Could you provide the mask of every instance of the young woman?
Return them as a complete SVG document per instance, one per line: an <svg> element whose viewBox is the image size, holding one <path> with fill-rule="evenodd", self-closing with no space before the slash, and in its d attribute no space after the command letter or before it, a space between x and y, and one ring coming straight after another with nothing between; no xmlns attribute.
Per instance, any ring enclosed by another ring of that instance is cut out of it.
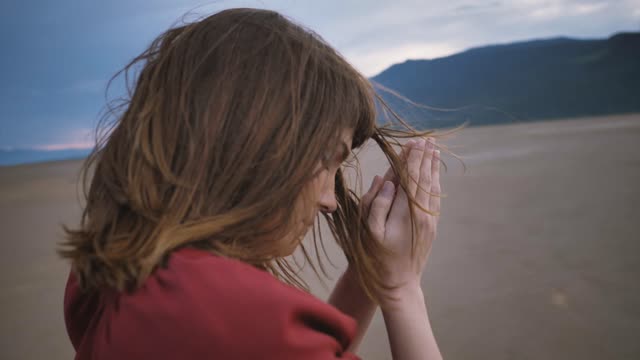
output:
<svg viewBox="0 0 640 360"><path fill-rule="evenodd" d="M440 206L439 155L431 133L376 126L377 109L385 106L368 81L316 35L272 11L233 8L166 32L125 68L139 70L128 100L85 165L85 176L91 171L92 177L80 228L66 229L67 239L59 253L73 264L65 294L65 322L78 359L351 359L378 305L384 316L394 359L437 359L441 357L430 326L420 280L435 233ZM305 291L288 259L321 211L350 264L326 304ZM346 185L342 164L353 150L360 147L372 138L385 153L392 165L384 176L377 176L362 200ZM396 154L390 144L407 137L417 137Z"/></svg>

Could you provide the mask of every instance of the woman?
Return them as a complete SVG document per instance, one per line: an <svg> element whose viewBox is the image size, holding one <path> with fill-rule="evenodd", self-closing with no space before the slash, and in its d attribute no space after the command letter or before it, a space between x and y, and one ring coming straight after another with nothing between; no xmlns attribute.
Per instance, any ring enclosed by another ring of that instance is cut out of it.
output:
<svg viewBox="0 0 640 360"><path fill-rule="evenodd" d="M230 9L166 32L124 70L141 65L129 100L84 167L94 171L80 228L66 229L67 240L59 252L73 264L65 294L65 320L78 359L200 359L310 359L357 358L354 354L378 304L384 316L394 359L441 358L427 316L420 279L434 235L440 206L439 155L433 138L421 138L430 133L376 127L376 97L369 82L315 34L268 10ZM287 259L297 247L319 212L323 213L349 264L327 304L298 288L304 287ZM386 175L377 177L361 201L347 186L341 166L353 149L361 147L369 138L377 142L392 164ZM397 156L390 143L401 137L417 137Z"/></svg>

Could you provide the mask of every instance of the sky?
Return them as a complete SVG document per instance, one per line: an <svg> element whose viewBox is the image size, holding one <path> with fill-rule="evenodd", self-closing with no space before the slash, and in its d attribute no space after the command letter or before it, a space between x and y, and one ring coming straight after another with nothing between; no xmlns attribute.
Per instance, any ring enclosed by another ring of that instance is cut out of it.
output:
<svg viewBox="0 0 640 360"><path fill-rule="evenodd" d="M154 38L184 17L186 20L234 7L250 7L276 10L320 34L365 75L374 76L393 64L410 59L430 59L449 55L472 47L525 40L565 36L577 38L605 38L620 31L640 31L640 0L501 0L393 0L329 0L319 1L269 0L255 1L127 0L94 1L88 0L9 0L0 2L0 149L32 149L49 150L92 147L91 133L105 104L105 89L108 79L134 57L145 49Z"/></svg>

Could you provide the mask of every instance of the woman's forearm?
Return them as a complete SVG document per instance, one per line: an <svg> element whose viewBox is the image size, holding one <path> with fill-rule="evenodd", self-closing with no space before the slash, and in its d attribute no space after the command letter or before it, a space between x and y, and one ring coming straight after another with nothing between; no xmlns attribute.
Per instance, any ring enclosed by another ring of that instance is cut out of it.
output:
<svg viewBox="0 0 640 360"><path fill-rule="evenodd" d="M356 335L348 351L355 352L360 344L368 328L377 306L366 294L359 284L355 272L349 268L345 272L338 281L331 294L328 302L346 314L354 318L357 323L357 331Z"/></svg>
<svg viewBox="0 0 640 360"><path fill-rule="evenodd" d="M396 293L396 300L387 302L381 305L381 308L386 326L392 354L394 360L435 359L443 359L437 344L430 323L423 293L418 284L404 289Z"/></svg>

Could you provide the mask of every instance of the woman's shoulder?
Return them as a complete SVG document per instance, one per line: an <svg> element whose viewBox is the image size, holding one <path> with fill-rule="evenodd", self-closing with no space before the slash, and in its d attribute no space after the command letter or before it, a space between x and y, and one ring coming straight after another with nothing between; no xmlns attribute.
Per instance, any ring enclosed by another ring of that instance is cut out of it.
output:
<svg viewBox="0 0 640 360"><path fill-rule="evenodd" d="M337 312L337 310L310 294L282 282L268 272L238 260L216 255L202 250L186 248L173 252L166 267L157 269L138 290L131 294L119 294L120 310L128 309L128 302L145 304L145 308L154 309L157 313L175 317L182 321L187 318L193 325L203 321L207 327L213 319L205 319L209 315L220 321L246 321L273 320L272 317L286 314L295 311L303 311L325 313ZM140 310L141 306L133 306L132 309Z"/></svg>
<svg viewBox="0 0 640 360"><path fill-rule="evenodd" d="M237 260L226 258L195 249L182 249L173 253L166 267L158 269L139 289L132 293L110 294L101 298L102 307L95 312L99 319L93 319L94 326L88 329L84 337L92 353L98 350L122 359L152 355L157 358L186 357L194 358L211 356L213 350L217 355L226 354L242 358L330 358L345 351L356 331L355 321L338 310L305 292L281 282L269 273ZM274 355L265 357L265 353Z"/></svg>
<svg viewBox="0 0 640 360"><path fill-rule="evenodd" d="M207 299L207 302L212 302L220 303L231 300L233 304L238 304L238 299L246 297L245 301L253 301L278 300L296 298L307 294L280 281L271 274L241 261L216 255L205 251L191 248L185 248L174 252L165 268L158 269L145 285L145 287L156 287L163 288L170 284L172 289L178 289L185 294L191 294L194 300ZM304 300L309 296L303 296Z"/></svg>
<svg viewBox="0 0 640 360"><path fill-rule="evenodd" d="M239 325L238 330L249 332L245 325L251 324L258 333L262 331L261 326L266 326L265 331L272 331L278 327L297 326L297 322L311 323L335 330L343 337L350 337L351 333L355 333L355 321L327 303L304 291L282 282L269 273L237 260L214 255L204 251L186 248L177 252L173 255L168 267L157 272L145 287L157 288L168 287L176 291L182 303L190 303L196 308L207 309L191 314L201 320L204 312L212 315L216 318L235 325Z"/></svg>

